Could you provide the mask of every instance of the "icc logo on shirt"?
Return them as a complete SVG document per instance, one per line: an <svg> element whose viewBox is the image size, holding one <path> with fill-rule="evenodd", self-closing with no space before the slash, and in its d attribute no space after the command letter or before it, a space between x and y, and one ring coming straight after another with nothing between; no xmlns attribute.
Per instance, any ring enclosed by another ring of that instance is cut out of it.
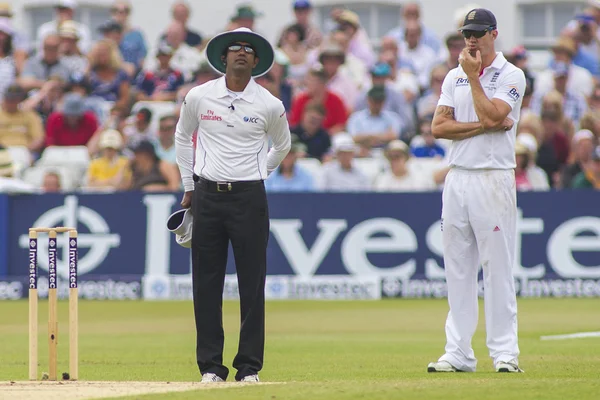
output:
<svg viewBox="0 0 600 400"><path fill-rule="evenodd" d="M245 122L256 123L254 124L258 123L258 118L254 117L244 117L244 122Z"/></svg>

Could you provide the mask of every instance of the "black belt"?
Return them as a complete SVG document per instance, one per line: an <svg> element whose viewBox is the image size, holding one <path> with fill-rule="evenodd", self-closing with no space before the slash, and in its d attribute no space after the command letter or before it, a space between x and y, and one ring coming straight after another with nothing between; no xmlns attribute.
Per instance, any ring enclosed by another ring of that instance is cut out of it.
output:
<svg viewBox="0 0 600 400"><path fill-rule="evenodd" d="M263 180L243 181L223 182L219 181L219 182L208 180L195 174L193 176L193 180L199 184L204 189L210 192L227 193L233 193L237 192L242 191L258 184L262 184Z"/></svg>

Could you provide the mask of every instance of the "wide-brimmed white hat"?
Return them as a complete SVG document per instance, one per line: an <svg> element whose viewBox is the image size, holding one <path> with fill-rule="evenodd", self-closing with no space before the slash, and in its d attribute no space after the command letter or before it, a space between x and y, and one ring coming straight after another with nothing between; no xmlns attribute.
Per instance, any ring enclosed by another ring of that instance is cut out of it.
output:
<svg viewBox="0 0 600 400"><path fill-rule="evenodd" d="M113 148L111 149L120 150L123 146L123 140L121 134L117 131L113 129L107 129L101 133L99 141L99 145L100 149Z"/></svg>
<svg viewBox="0 0 600 400"><path fill-rule="evenodd" d="M193 217L190 209L184 209L177 211L170 215L167 221L167 229L176 235L176 242L181 246L185 248L191 248L192 244L192 237Z"/></svg>

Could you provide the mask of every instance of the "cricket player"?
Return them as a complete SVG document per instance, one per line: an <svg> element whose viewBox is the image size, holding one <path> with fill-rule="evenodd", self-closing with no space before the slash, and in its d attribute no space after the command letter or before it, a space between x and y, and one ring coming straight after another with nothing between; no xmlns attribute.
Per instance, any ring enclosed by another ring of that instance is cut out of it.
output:
<svg viewBox="0 0 600 400"><path fill-rule="evenodd" d="M512 269L515 262L516 242L516 219L515 150L516 130L526 84L524 73L506 60L502 53L494 50L498 34L496 18L491 11L479 8L468 11L461 29L466 45L459 58L459 66L448 73L443 83L442 92L432 124L432 131L435 137L453 140L449 156L450 171L446 179L443 193L442 224L445 272L448 288L449 313L447 317L445 352L438 361L428 364L428 372L475 372L477 363L471 343L478 321L478 266L483 267L485 314L487 346L497 372L522 372L518 365L517 306Z"/></svg>
<svg viewBox="0 0 600 400"><path fill-rule="evenodd" d="M239 347L233 362L237 381L258 382L263 363L265 336L265 300L266 256L269 233L269 213L264 181L279 165L290 150L291 138L285 110L282 102L257 83L254 78L267 73L274 63L274 50L266 39L247 28L241 28L215 35L207 45L207 58L212 67L225 75L192 89L185 98L176 130L176 152L185 192L181 205L185 209L192 208L193 220L191 249L194 310L197 334L196 358L203 382L222 382L228 379L229 370L223 363L224 333L222 323L222 300L229 242L234 254L240 296L241 320ZM194 160L192 137L197 128L197 146Z"/></svg>

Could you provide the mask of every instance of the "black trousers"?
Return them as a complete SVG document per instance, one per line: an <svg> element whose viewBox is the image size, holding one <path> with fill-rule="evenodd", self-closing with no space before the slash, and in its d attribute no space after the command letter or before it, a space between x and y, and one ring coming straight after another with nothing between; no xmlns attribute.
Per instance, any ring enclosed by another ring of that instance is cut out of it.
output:
<svg viewBox="0 0 600 400"><path fill-rule="evenodd" d="M241 325L238 351L233 361L233 367L237 369L236 381L248 375L257 374L263 367L265 332L265 301L264 294L266 274L266 254L269 235L269 219L267 199L263 181L237 182L219 185L194 176L195 184L192 207L193 216L192 255L193 298L197 337L197 362L201 374L211 372L227 380L229 370L223 364L224 333L222 319L222 300L229 242L232 244L239 286L241 317Z"/></svg>

